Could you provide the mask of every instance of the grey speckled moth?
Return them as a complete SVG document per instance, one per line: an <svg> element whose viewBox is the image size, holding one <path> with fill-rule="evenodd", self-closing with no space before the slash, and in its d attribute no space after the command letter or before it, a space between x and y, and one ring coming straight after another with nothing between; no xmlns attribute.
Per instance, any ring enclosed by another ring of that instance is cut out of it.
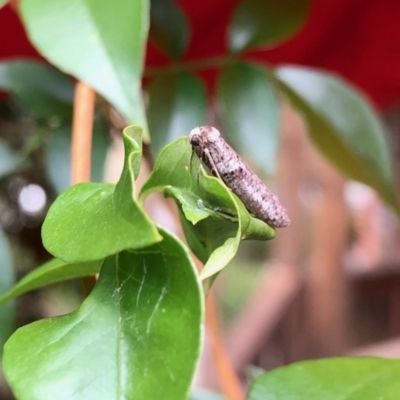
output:
<svg viewBox="0 0 400 400"><path fill-rule="evenodd" d="M222 137L217 129L209 126L193 128L188 137L193 149L204 164L208 167L212 174L221 179L241 200L249 212L259 219L276 228L289 226L290 220L285 209L280 203L278 199L264 184Z"/></svg>

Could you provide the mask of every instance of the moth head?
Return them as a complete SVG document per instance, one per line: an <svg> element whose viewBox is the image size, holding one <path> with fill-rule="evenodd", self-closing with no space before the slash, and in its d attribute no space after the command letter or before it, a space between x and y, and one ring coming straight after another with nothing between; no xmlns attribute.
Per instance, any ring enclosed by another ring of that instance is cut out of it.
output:
<svg viewBox="0 0 400 400"><path fill-rule="evenodd" d="M192 129L189 135L188 136L189 141L193 148L200 148L203 142L202 138L201 129L202 128L197 127L193 129Z"/></svg>
<svg viewBox="0 0 400 400"><path fill-rule="evenodd" d="M204 126L200 127L197 127L191 130L190 134L188 136L190 142L193 147L198 147L207 142L208 141L212 141L218 138L220 135L219 131L215 128L210 126Z"/></svg>
<svg viewBox="0 0 400 400"><path fill-rule="evenodd" d="M190 133L189 136L189 141L192 146L193 147L197 147L201 146L201 140L199 136L200 135Z"/></svg>

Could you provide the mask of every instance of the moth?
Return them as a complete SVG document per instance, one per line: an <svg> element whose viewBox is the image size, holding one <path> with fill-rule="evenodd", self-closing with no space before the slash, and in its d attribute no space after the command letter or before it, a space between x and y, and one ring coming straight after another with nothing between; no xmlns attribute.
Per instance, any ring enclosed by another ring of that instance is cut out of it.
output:
<svg viewBox="0 0 400 400"><path fill-rule="evenodd" d="M245 163L223 138L220 133L216 128L209 126L201 126L193 129L188 136L189 141L194 151L202 162L206 165L212 174L222 180L231 191L239 197L249 212L272 227L279 228L288 226L290 222L286 209L281 204L279 200L265 185L261 180Z"/></svg>

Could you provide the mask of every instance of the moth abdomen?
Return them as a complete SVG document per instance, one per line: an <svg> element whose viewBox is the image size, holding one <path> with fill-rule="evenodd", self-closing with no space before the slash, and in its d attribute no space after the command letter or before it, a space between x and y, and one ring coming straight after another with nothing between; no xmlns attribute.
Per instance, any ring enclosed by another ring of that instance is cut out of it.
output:
<svg viewBox="0 0 400 400"><path fill-rule="evenodd" d="M251 214L274 227L285 227L289 225L290 220L284 207L280 204L279 200L264 184L261 180L244 162L222 137L217 129L209 126L203 126L192 130L189 135L189 140L193 149L201 160L210 170L213 174L221 179L240 199Z"/></svg>

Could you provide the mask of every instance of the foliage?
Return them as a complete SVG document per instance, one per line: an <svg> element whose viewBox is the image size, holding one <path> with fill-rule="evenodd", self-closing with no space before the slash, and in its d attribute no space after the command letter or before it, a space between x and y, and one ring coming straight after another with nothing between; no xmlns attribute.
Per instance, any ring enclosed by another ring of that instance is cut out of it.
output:
<svg viewBox="0 0 400 400"><path fill-rule="evenodd" d="M235 255L242 239L269 240L274 238L275 230L250 215L240 200L217 179L207 175L196 157L192 161L190 145L184 136L193 126L206 124L209 106L204 81L196 74L203 68L220 69L216 84L216 113L228 137L235 146L252 155L255 163L268 173L273 174L277 148L280 116L279 100L283 97L302 113L308 124L310 137L321 152L348 176L370 185L398 212L398 206L394 193L389 154L382 127L373 109L361 94L341 79L326 72L293 66L282 66L275 69L248 61L247 52L256 47L274 46L294 34L304 22L308 12L309 2L244 0L238 4L228 29L227 54L222 61L204 60L195 66L183 59L190 44L190 25L177 2L152 0L151 11L147 0L113 2L21 0L21 19L33 44L56 69L40 62L11 61L0 63L0 85L35 122L34 135L21 154L27 158L33 149L47 144L46 169L57 192L66 188L68 164L62 146L70 141L73 88L73 78L86 81L130 123L136 123L123 132L125 153L124 166L118 184L82 183L65 190L49 209L42 231L43 244L55 258L27 275L11 289L11 268L3 250L0 304L25 292L63 280L100 274L95 287L76 311L66 315L41 320L18 329L4 346L4 373L18 399L151 399L162 398L182 400L187 398L202 345L204 317L203 280L210 281ZM264 374L254 380L247 399L376 398L395 399L399 391L396 381L399 362L375 359L333 359L296 364ZM206 266L197 274L186 245L173 235L150 220L142 207L146 197L156 191L176 200L189 248ZM168 68L143 70L149 81L145 91L150 100L145 115L141 82L149 23L149 39L174 61ZM158 154L152 173L138 195L135 186L142 158L142 139L147 143L151 135L153 154ZM25 167L23 158L0 141L0 177L8 176ZM9 335L12 307L0 311L0 339ZM96 169L101 170L105 152L104 141L95 139ZM219 398L218 394L198 393L191 398Z"/></svg>
<svg viewBox="0 0 400 400"><path fill-rule="evenodd" d="M343 357L323 360L300 362L284 368L280 368L260 376L253 383L249 391L248 400L282 400L286 399L301 400L305 399L314 400L320 399L329 400L343 399L360 400L371 400L379 398L387 400L393 400L397 398L400 390L400 384L397 378L400 366L400 360L387 360L376 358L348 358Z"/></svg>
<svg viewBox="0 0 400 400"><path fill-rule="evenodd" d="M128 1L119 1L117 5L111 8L110 4L104 1L98 2L87 0L71 4L69 0L60 0L56 2L49 0L23 0L21 4L21 16L33 44L45 55L48 60L62 71L87 82L114 105L129 122L134 122L146 127L141 95L139 90L145 41L147 35L149 15L149 6L148 1L142 0L132 2ZM118 21L118 29L115 29L115 21Z"/></svg>

